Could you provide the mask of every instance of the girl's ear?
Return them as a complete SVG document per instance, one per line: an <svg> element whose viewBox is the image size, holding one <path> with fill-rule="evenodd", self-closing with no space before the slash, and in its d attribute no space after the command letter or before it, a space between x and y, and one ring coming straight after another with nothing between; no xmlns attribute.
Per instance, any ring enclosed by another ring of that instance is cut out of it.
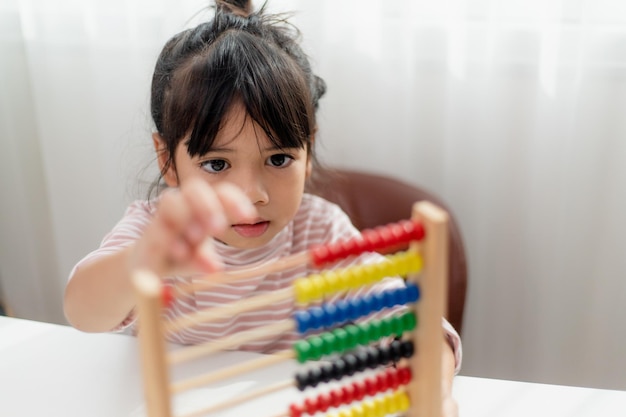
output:
<svg viewBox="0 0 626 417"><path fill-rule="evenodd" d="M159 167L159 170L162 174L164 180L168 187L174 187L178 186L178 181L173 161L173 155L170 161L170 154L166 146L164 141L158 132L154 132L152 135L153 141Z"/></svg>

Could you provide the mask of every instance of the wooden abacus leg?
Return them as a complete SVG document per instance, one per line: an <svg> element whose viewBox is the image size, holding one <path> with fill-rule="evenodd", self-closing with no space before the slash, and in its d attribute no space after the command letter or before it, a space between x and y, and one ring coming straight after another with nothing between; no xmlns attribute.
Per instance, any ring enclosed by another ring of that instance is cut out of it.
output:
<svg viewBox="0 0 626 417"><path fill-rule="evenodd" d="M142 360L142 373L148 417L171 417L171 398L169 390L169 383L168 366L166 362L166 350L163 325L161 317L162 311L162 287L160 279L152 273L145 271L139 271L133 275L133 282L138 298L139 332L138 331Z"/></svg>
<svg viewBox="0 0 626 417"><path fill-rule="evenodd" d="M437 417L442 415L442 347L444 336L442 321L446 310L448 270L448 213L427 201L414 204L412 217L424 223L426 235L422 248L424 259L424 268L419 278L419 286L422 295L419 302L415 305L418 323L414 333L413 339L417 352L411 361L413 379L409 385L409 394L412 401L407 416L412 417ZM409 277L410 281L418 277Z"/></svg>

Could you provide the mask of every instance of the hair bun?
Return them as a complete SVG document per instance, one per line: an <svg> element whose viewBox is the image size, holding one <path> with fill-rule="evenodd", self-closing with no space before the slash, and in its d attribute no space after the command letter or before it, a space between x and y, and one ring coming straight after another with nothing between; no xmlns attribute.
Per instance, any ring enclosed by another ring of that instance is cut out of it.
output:
<svg viewBox="0 0 626 417"><path fill-rule="evenodd" d="M232 12L236 14L249 15L252 11L252 0L216 0L216 5L219 9L224 7L228 9Z"/></svg>

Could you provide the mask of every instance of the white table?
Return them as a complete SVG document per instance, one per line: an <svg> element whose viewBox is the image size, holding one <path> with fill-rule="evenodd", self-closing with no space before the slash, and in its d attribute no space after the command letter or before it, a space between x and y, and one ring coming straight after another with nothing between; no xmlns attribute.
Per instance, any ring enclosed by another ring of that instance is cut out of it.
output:
<svg viewBox="0 0 626 417"><path fill-rule="evenodd" d="M131 336L108 334L86 334L69 327L10 318L0 317L0 416L13 417L57 416L62 417L136 417L145 416L137 340ZM626 416L626 392L528 383L460 376L455 379L455 396L458 400L461 417L593 417ZM207 399L216 398L222 399L267 385L268 381L280 381L291 377L295 364L290 361L279 365L186 393L176 397L175 408L180 411L189 411L207 403ZM294 389L279 392L220 414L225 417L264 416L286 409L290 401L299 397L298 392ZM228 352L176 368L173 379L184 378L196 374L195 370L199 365L214 368L226 366L236 361L249 359L258 355L239 352Z"/></svg>

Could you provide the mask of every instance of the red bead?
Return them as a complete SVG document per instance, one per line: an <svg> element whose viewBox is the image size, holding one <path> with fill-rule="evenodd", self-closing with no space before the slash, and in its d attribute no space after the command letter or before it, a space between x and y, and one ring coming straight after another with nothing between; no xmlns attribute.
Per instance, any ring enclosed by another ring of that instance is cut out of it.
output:
<svg viewBox="0 0 626 417"><path fill-rule="evenodd" d="M324 412L328 410L328 409L331 405L331 398L330 394L326 393L321 393L318 397L318 410L322 412Z"/></svg>
<svg viewBox="0 0 626 417"><path fill-rule="evenodd" d="M289 416L292 417L301 417L303 413L303 410L301 406L297 404L294 403L290 405L289 410Z"/></svg>
<svg viewBox="0 0 626 417"><path fill-rule="evenodd" d="M407 235L403 227L399 224L393 224L389 226L390 233L393 236L394 244L397 244L405 242Z"/></svg>
<svg viewBox="0 0 626 417"><path fill-rule="evenodd" d="M390 387L394 390L396 390L400 384L400 382L396 371L395 368L391 374L390 372Z"/></svg>
<svg viewBox="0 0 626 417"><path fill-rule="evenodd" d="M342 243L342 248L344 252L346 257L351 256L357 255L361 253L361 251L357 244L357 240L355 239L350 239Z"/></svg>
<svg viewBox="0 0 626 417"><path fill-rule="evenodd" d="M411 380L412 375L411 374L411 370L407 367L403 367L398 370L398 376L401 384L403 385L407 385Z"/></svg>
<svg viewBox="0 0 626 417"><path fill-rule="evenodd" d="M340 389L334 389L329 392L330 400L330 402L333 407L338 407L344 403L344 395L342 390Z"/></svg>
<svg viewBox="0 0 626 417"><path fill-rule="evenodd" d="M389 389L390 381L389 375L386 371L377 375L378 382L380 389L381 392L385 391Z"/></svg>
<svg viewBox="0 0 626 417"><path fill-rule="evenodd" d="M344 251L341 243L339 242L333 242L335 243L328 244L327 247L329 254L329 262L333 262L342 258L346 256L345 251Z"/></svg>
<svg viewBox="0 0 626 417"><path fill-rule="evenodd" d="M376 231L370 229L370 230L363 231L362 236L365 243L366 250L370 252L376 251L380 247L381 241L380 237Z"/></svg>
<svg viewBox="0 0 626 417"><path fill-rule="evenodd" d="M309 415L312 415L316 413L319 409L319 405L317 399L313 398L307 398L304 402L304 408Z"/></svg>
<svg viewBox="0 0 626 417"><path fill-rule="evenodd" d="M162 303L165 308L170 307L174 300L173 288L169 286L163 286L162 289Z"/></svg>
<svg viewBox="0 0 626 417"><path fill-rule="evenodd" d="M375 230L377 230L381 240L381 248L385 248L389 246L393 245L394 241L393 236L390 231L391 230L387 227L380 227Z"/></svg>
<svg viewBox="0 0 626 417"><path fill-rule="evenodd" d="M319 267L327 263L328 263L329 254L328 250L326 246L316 246L311 249L310 252L312 260L313 265Z"/></svg>
<svg viewBox="0 0 626 417"><path fill-rule="evenodd" d="M366 391L366 387L363 381L354 381L353 385L355 392L354 398L359 401L363 399L365 397Z"/></svg>
<svg viewBox="0 0 626 417"><path fill-rule="evenodd" d="M413 221L414 229L411 236L412 240L418 240L418 241L423 239L425 235L425 230L422 223L421 222Z"/></svg>
<svg viewBox="0 0 626 417"><path fill-rule="evenodd" d="M354 401L356 393L353 385L346 385L341 388L341 390L343 394L343 402L344 404L348 404Z"/></svg>
<svg viewBox="0 0 626 417"><path fill-rule="evenodd" d="M377 379L368 377L364 381L366 392L369 396L373 396L378 392L379 388L378 384L377 383Z"/></svg>

